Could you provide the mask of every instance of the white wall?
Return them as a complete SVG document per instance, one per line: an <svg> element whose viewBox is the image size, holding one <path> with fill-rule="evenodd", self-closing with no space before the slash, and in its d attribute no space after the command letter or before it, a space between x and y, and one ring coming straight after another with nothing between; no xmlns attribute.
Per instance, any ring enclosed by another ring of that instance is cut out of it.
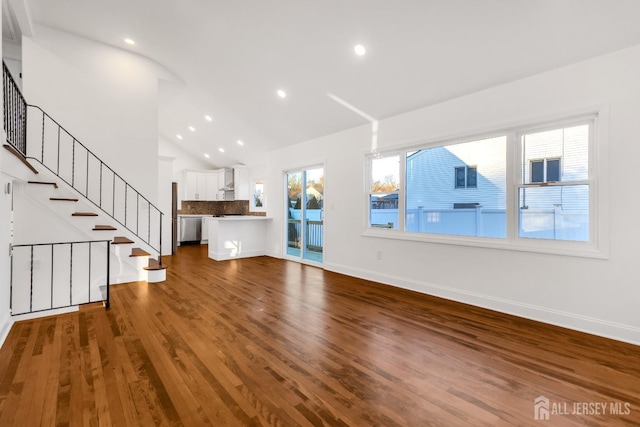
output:
<svg viewBox="0 0 640 427"><path fill-rule="evenodd" d="M42 108L142 194L153 202L157 202L158 110L158 79L167 77L166 72L154 63L132 53L46 27L37 26L34 38L24 37L22 42L24 93L27 101Z"/></svg>
<svg viewBox="0 0 640 427"><path fill-rule="evenodd" d="M174 143L161 136L159 139L159 143L158 154L163 157L170 157L175 159L173 163L171 171L172 175L172 179L175 183L182 177L180 172L186 169L203 170L214 169L211 164L207 162L203 159L201 160L193 156Z"/></svg>
<svg viewBox="0 0 640 427"><path fill-rule="evenodd" d="M12 323L9 304L10 296L10 253L9 249L11 242L11 196L0 189L0 346L2 346L10 329ZM2 173L5 160L5 156L10 154L4 148L0 154L0 187L5 188L7 184L11 182L10 177ZM2 144L6 144L6 136L4 130L0 131ZM0 101L0 107L4 112L3 98ZM2 18L3 8L0 8L0 18ZM0 58L2 55L2 45L0 45Z"/></svg>
<svg viewBox="0 0 640 427"><path fill-rule="evenodd" d="M177 160L171 157L166 157L160 156L158 162L158 182L159 194L158 207L164 215L162 221L162 255L171 255L172 251L172 223L172 212L171 208L172 198L172 171L173 163Z"/></svg>
<svg viewBox="0 0 640 427"><path fill-rule="evenodd" d="M4 342L13 323L11 317L11 313L9 309L9 298L11 294L11 253L9 249L11 242L11 195L5 193L4 188L12 181L10 176L4 173L6 158L11 155L3 148L0 154L0 196L0 347ZM6 135L3 129L0 132L3 146L6 142ZM4 112L4 96L0 100L0 106ZM3 8L0 8L0 18L2 18ZM2 45L0 45L0 58L2 55Z"/></svg>
<svg viewBox="0 0 640 427"><path fill-rule="evenodd" d="M10 253L9 246L11 242L11 195L0 189L0 346L2 345L10 329L12 323L9 304L10 298ZM4 189L8 183L11 183L11 178L0 172L0 186ZM2 149L0 155L0 165L2 165L4 157L10 155L6 150Z"/></svg>
<svg viewBox="0 0 640 427"><path fill-rule="evenodd" d="M169 167L159 171L159 187L161 192L167 186L165 181L167 177L162 175L170 174L170 179L169 183L176 182L178 186L178 209L181 209L181 197L184 193L184 189L186 185L186 178L183 171L188 170L208 170L213 169L210 163L195 157L184 150L176 144L161 136L159 139L159 154L161 158L166 160L173 159ZM164 208L160 207L165 214L165 218L171 219L171 214L170 205L171 199L170 185L169 187L169 209L165 210ZM163 240L169 243L170 236ZM161 194L160 198L167 197ZM167 245L163 248L166 252Z"/></svg>
<svg viewBox="0 0 640 427"><path fill-rule="evenodd" d="M629 177L640 157L640 79L640 45L632 48L381 121L376 139L369 124L270 153L268 164L269 210L275 219L269 233L270 255L283 255L284 201L283 170L325 162L325 268L390 284L630 342L640 343L640 289L637 270L640 235L637 217L640 199L629 192ZM429 141L471 135L598 109L606 112L598 136L602 143L597 154L601 163L598 186L603 244L608 259L600 259L387 239L363 236L366 220L365 207L364 154L375 148L381 150L410 142ZM377 260L377 251L382 252L382 260Z"/></svg>

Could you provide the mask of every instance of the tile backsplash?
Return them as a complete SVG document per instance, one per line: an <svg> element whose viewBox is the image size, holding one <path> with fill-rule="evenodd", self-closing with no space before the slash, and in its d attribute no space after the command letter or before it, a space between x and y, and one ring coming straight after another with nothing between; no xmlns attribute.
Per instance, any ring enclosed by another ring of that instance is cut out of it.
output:
<svg viewBox="0 0 640 427"><path fill-rule="evenodd" d="M223 201L191 201L183 200L178 214L191 214L214 215L243 215L266 216L266 212L249 212L249 200Z"/></svg>

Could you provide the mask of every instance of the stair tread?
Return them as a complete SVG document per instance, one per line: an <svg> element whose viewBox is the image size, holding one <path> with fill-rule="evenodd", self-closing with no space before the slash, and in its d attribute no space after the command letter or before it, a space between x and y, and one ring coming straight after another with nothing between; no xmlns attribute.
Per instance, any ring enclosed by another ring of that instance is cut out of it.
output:
<svg viewBox="0 0 640 427"><path fill-rule="evenodd" d="M117 230L117 228L110 225L95 225L93 229L95 231L106 231Z"/></svg>
<svg viewBox="0 0 640 427"><path fill-rule="evenodd" d="M53 182L37 181L28 181L29 184L49 185L51 185L55 188L59 188L58 187L57 183Z"/></svg>
<svg viewBox="0 0 640 427"><path fill-rule="evenodd" d="M62 198L50 197L49 200L56 201L65 201L76 202L80 200L76 198Z"/></svg>
<svg viewBox="0 0 640 427"><path fill-rule="evenodd" d="M142 249L140 248L132 248L130 256L131 257L145 256L149 256L150 254Z"/></svg>
<svg viewBox="0 0 640 427"><path fill-rule="evenodd" d="M153 258L149 258L149 263L147 267L144 267L144 270L150 271L159 270L163 270L167 268L165 265L160 265L158 261Z"/></svg>
<svg viewBox="0 0 640 427"><path fill-rule="evenodd" d="M76 212L72 213L72 216L98 216L98 214L93 212Z"/></svg>
<svg viewBox="0 0 640 427"><path fill-rule="evenodd" d="M37 174L39 173L37 169L33 166L23 154L10 144L4 144L4 148L11 152L13 154L26 166L34 173Z"/></svg>
<svg viewBox="0 0 640 427"><path fill-rule="evenodd" d="M122 236L117 236L112 240L112 244L129 244L134 243L134 241Z"/></svg>

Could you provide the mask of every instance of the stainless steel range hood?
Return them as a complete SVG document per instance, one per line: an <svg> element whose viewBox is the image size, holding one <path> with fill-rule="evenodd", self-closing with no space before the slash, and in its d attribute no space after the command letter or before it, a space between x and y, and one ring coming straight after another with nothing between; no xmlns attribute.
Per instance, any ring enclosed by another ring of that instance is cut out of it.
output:
<svg viewBox="0 0 640 427"><path fill-rule="evenodd" d="M224 200L234 200L234 170L231 168L225 168L223 173L224 177L224 182L220 182L221 186L220 185L219 191L224 191L225 195Z"/></svg>
<svg viewBox="0 0 640 427"><path fill-rule="evenodd" d="M234 170L231 168L225 168L223 169L224 173L222 175L224 176L224 180L223 182L219 182L220 186L219 191L226 191L233 190L234 188Z"/></svg>

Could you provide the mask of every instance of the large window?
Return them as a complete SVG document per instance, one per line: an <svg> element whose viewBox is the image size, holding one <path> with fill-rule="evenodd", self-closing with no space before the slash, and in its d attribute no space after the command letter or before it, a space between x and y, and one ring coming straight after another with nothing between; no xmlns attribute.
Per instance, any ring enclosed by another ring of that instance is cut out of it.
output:
<svg viewBox="0 0 640 427"><path fill-rule="evenodd" d="M540 127L534 129L520 128L493 137L456 141L406 149L369 157L369 178L368 211L370 229L389 228L388 235L409 239L416 238L429 240L431 235L439 241L448 236L462 236L485 242L493 241L523 247L533 244L528 242L550 240L558 241L593 242L593 162L590 157L594 144L593 139L595 118L591 117Z"/></svg>

